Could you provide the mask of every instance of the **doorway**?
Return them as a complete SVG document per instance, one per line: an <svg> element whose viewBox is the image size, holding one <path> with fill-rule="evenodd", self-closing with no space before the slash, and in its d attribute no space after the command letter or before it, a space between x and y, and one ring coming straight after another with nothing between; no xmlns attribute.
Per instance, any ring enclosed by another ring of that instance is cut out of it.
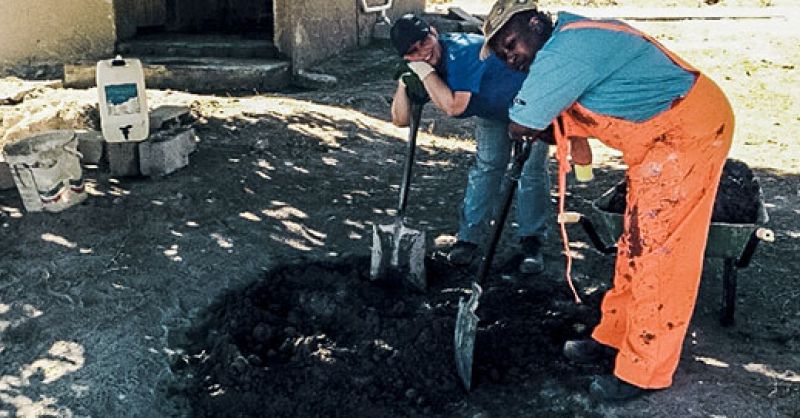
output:
<svg viewBox="0 0 800 418"><path fill-rule="evenodd" d="M236 34L249 38L266 39L271 41L274 31L274 21L272 0L165 0L165 29L170 32Z"/></svg>

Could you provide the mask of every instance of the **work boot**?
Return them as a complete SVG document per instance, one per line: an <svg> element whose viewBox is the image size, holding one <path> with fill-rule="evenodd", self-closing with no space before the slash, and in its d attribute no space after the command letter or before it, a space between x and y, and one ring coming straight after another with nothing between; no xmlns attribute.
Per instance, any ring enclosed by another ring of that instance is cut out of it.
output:
<svg viewBox="0 0 800 418"><path fill-rule="evenodd" d="M572 340L565 342L563 349L564 356L574 363L585 364L593 364L599 361L613 358L616 354L616 350L612 348L599 343L592 339L584 339L582 340Z"/></svg>
<svg viewBox="0 0 800 418"><path fill-rule="evenodd" d="M644 389L626 382L612 375L604 375L602 376L594 376L590 385L589 390L591 397L599 401L625 401L633 399L653 390Z"/></svg>
<svg viewBox="0 0 800 418"><path fill-rule="evenodd" d="M520 273L527 274L540 274L544 269L544 261L541 252L541 242L536 236L528 236L522 238L520 242L523 258L519 266Z"/></svg>
<svg viewBox="0 0 800 418"><path fill-rule="evenodd" d="M451 248L447 258L451 264L459 266L469 265L477 255L478 245L467 241L458 240Z"/></svg>

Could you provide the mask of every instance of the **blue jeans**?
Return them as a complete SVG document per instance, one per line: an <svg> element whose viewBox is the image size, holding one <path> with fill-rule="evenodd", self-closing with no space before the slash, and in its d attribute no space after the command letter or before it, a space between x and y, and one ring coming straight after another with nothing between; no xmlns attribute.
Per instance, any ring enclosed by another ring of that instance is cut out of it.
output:
<svg viewBox="0 0 800 418"><path fill-rule="evenodd" d="M477 117L475 134L477 145L475 164L470 169L461 212L461 218L458 235L459 240L480 244L484 239L489 223L493 218L501 203L501 191L502 181L511 156L512 142L507 135L507 123ZM548 144L538 141L533 146L530 155L523 168L516 193L516 220L519 225L518 237L535 236L544 241L548 231L547 219L550 214L550 204L549 197L550 185L547 167Z"/></svg>

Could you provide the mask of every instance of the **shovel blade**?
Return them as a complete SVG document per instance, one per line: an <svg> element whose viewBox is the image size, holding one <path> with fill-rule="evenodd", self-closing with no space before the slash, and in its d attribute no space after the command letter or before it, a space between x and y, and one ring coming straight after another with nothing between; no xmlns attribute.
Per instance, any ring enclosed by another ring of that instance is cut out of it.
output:
<svg viewBox="0 0 800 418"><path fill-rule="evenodd" d="M370 278L374 281L397 281L405 283L417 290L424 291L427 287L425 264L425 232L406 227L403 223L395 223L386 225L373 225L373 240L370 269Z"/></svg>
<svg viewBox="0 0 800 418"><path fill-rule="evenodd" d="M472 293L469 299L465 302L463 297L459 299L459 308L456 320L454 340L455 352L455 361L458 374L465 389L469 391L471 387L473 358L477 329L479 318L475 312L477 308L482 291L481 286L473 282L472 287Z"/></svg>

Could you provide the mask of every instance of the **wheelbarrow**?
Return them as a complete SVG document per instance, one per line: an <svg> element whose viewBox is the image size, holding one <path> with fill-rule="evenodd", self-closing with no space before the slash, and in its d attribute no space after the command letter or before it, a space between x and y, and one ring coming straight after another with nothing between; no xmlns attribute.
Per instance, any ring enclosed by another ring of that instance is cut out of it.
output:
<svg viewBox="0 0 800 418"><path fill-rule="evenodd" d="M722 296L720 323L725 326L732 325L734 320L737 280L737 270L748 267L759 241L774 242L774 234L772 230L759 226L768 222L769 218L762 198L759 194L756 223L737 223L711 222L704 256L723 259ZM593 212L600 221L609 240L615 243L623 231L623 215L607 210L616 191L616 185L593 201L591 207ZM601 237L590 218L575 212L568 212L561 216L561 220L566 223L580 223L595 247L604 254L616 253L616 244L606 244L607 240Z"/></svg>

